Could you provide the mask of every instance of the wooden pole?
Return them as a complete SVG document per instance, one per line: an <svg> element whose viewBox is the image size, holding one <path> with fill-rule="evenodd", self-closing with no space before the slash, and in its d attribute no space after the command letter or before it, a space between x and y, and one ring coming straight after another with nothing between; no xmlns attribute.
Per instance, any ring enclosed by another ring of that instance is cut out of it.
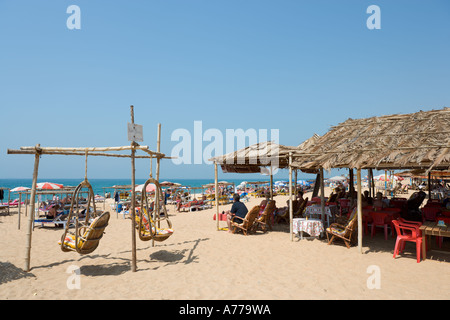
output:
<svg viewBox="0 0 450 320"><path fill-rule="evenodd" d="M431 199L431 171L429 171L428 174L428 199Z"/></svg>
<svg viewBox="0 0 450 320"><path fill-rule="evenodd" d="M131 181L132 187L131 212L131 216L132 224L131 222L132 232L132 272L137 272L136 257L136 236L135 223L136 225L135 216L135 151L136 153L134 146L136 142L132 141L131 146ZM134 107L130 105L131 113L131 123L134 124Z"/></svg>
<svg viewBox="0 0 450 320"><path fill-rule="evenodd" d="M19 193L19 197L18 212L18 228L20 231L20 223L21 211L21 207L22 193Z"/></svg>
<svg viewBox="0 0 450 320"><path fill-rule="evenodd" d="M295 198L296 198L298 194L297 189L298 173L298 169L295 169L294 174L294 192Z"/></svg>
<svg viewBox="0 0 450 320"><path fill-rule="evenodd" d="M362 255L362 203L362 191L361 174L361 170L359 167L357 170L357 210L358 218L357 216L358 222L358 250Z"/></svg>
<svg viewBox="0 0 450 320"><path fill-rule="evenodd" d="M217 162L214 162L215 174L215 193L216 211L216 217L217 227L217 231L219 231L219 201L218 182L218 167Z"/></svg>
<svg viewBox="0 0 450 320"><path fill-rule="evenodd" d="M273 200L273 170L271 165L270 170L270 199Z"/></svg>
<svg viewBox="0 0 450 320"><path fill-rule="evenodd" d="M289 152L289 207L290 227L290 240L293 241L293 210L292 191L292 152Z"/></svg>
<svg viewBox="0 0 450 320"><path fill-rule="evenodd" d="M349 192L351 196L351 203L353 204L356 199L354 197L354 173L353 168L349 168Z"/></svg>
<svg viewBox="0 0 450 320"><path fill-rule="evenodd" d="M35 205L36 187L38 174L39 162L40 157L39 150L40 145L38 144L36 147L35 160L34 164L33 177L31 195L30 199L31 201L30 215L28 217L28 223L26 237L27 241L26 245L25 260L24 271L29 272L30 270L31 247L32 239L32 233L34 217Z"/></svg>
<svg viewBox="0 0 450 320"><path fill-rule="evenodd" d="M325 224L325 200L324 181L324 171L322 167L320 170L320 181L321 199L321 208L322 216L321 214L322 223Z"/></svg>
<svg viewBox="0 0 450 320"><path fill-rule="evenodd" d="M154 209L155 207L154 214L154 221L157 221L157 217L159 217L160 211L160 206L159 199L160 197L159 192L159 188L155 188L155 198ZM158 124L157 135L157 150L158 154L160 152L161 134L161 124ZM158 156L156 166L156 179L159 183L160 173L160 159ZM152 237L152 247L154 247L155 243L154 239ZM160 227L160 223L158 218L158 228Z"/></svg>

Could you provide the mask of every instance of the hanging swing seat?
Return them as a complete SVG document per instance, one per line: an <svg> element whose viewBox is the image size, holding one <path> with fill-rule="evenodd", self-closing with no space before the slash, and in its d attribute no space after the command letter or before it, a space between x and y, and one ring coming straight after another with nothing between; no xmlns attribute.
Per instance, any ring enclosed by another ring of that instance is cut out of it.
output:
<svg viewBox="0 0 450 320"><path fill-rule="evenodd" d="M73 216L73 224L75 227L75 231L69 231L69 224L66 224L64 232L58 244L63 252L68 252L75 251L82 255L91 253L97 248L107 226L110 218L110 213L97 211L96 208L93 188L85 176L85 180L77 186L73 193L71 206L67 220L71 222ZM83 201L80 196L83 188L88 188L88 194L86 206L81 206L79 202ZM83 220L79 219L83 216ZM92 203L93 208L90 207Z"/></svg>
<svg viewBox="0 0 450 320"><path fill-rule="evenodd" d="M135 215L136 227L139 232L139 238L144 241L154 240L160 242L164 241L170 237L174 232L172 228L172 224L168 216L166 207L162 198L164 194L158 181L150 177L143 186L142 191L141 206L138 214ZM151 183L155 185L155 194L159 195L158 203L160 203L162 211L152 219L152 216L156 210L154 203L149 204L147 199L146 186ZM167 228L160 228L161 221L165 221Z"/></svg>
<svg viewBox="0 0 450 320"><path fill-rule="evenodd" d="M156 242L157 241L163 241L170 237L173 234L174 230L170 228L160 228L156 227L154 221L150 217L150 224L152 229L150 233L149 226L147 215L143 215L143 217L142 224L140 224L140 219L139 215L136 215L136 225L140 225L140 238L143 241L148 241L154 238Z"/></svg>
<svg viewBox="0 0 450 320"><path fill-rule="evenodd" d="M78 229L78 236L74 234L69 234L63 235L64 241L61 246L62 239L58 242L64 252L76 251L82 254L88 254L94 251L98 247L100 240L103 236L105 228L108 224L110 216L109 212L104 212L99 216L94 219L90 225L86 227L82 227Z"/></svg>

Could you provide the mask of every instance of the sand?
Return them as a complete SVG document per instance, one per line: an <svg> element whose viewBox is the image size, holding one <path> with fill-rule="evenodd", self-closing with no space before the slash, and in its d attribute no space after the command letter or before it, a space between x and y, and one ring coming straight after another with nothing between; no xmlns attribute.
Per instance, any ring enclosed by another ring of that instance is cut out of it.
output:
<svg viewBox="0 0 450 320"><path fill-rule="evenodd" d="M142 242L137 238L137 272L131 272L131 220L118 217L113 212L105 234L97 250L89 255L81 256L76 253L63 253L56 243L62 235L62 229L34 229L31 256L31 272L23 272L26 238L26 219L22 218L21 229L17 229L17 214L14 210L11 216L0 216L0 299L135 299L230 300L325 299L448 299L450 292L450 256L429 250L427 261L416 263L414 244L408 244L404 255L393 259L394 239L385 240L381 231L372 239L370 235L363 238L363 255L354 247L347 249L340 241L334 245L327 245L326 239L300 240L296 238L291 243L288 224L275 225L273 231L246 236L216 230L216 222L212 218L216 208L195 212L176 213L173 206L168 206L175 232L169 239L152 247L150 242ZM284 206L288 196L276 196L277 206ZM260 202L261 198L253 198L245 205L249 208ZM79 270L78 282L74 280L71 268ZM374 269L379 275L379 282L374 281ZM220 211L229 209L232 205L220 206ZM221 226L225 227L227 222L221 222ZM448 239L444 244L448 249Z"/></svg>

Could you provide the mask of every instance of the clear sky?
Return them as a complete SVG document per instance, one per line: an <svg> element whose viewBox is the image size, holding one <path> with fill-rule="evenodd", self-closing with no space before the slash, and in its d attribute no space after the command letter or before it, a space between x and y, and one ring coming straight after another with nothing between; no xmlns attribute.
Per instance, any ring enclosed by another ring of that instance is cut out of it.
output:
<svg viewBox="0 0 450 320"><path fill-rule="evenodd" d="M156 150L157 123L162 125L162 152L170 155L177 142L170 140L175 129L186 129L194 135L194 121L202 121L203 130L217 129L225 134L226 129L279 129L279 143L296 146L316 133L322 135L332 126L348 119L438 109L450 105L450 0L400 0L392 1L370 0L154 0L112 1L50 0L42 1L0 0L0 178L32 178L33 156L5 154L7 150L32 145L71 147L127 145L127 124L130 120L130 104L135 106L135 122L144 126L144 144ZM83 157L42 156L39 177L76 178L84 176ZM89 174L90 178L126 178L130 176L130 160L89 158ZM163 178L213 178L213 167L205 164L177 165L165 160L160 171ZM380 29L370 30L365 23L372 14L365 12L371 4L380 7ZM80 9L81 29L69 29L67 7L77 5ZM148 176L149 161L139 160L137 164L137 178ZM224 178L247 178L242 175L220 174Z"/></svg>

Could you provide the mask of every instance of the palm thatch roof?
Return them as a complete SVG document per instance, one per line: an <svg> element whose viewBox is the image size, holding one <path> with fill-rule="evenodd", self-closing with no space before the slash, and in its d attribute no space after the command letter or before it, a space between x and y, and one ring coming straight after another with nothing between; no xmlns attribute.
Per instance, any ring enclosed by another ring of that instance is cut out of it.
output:
<svg viewBox="0 0 450 320"><path fill-rule="evenodd" d="M209 159L209 161L216 162L221 165L223 172L248 173L257 173L261 172L261 168L270 166L280 168L289 168L289 153L296 154L301 154L302 150L310 147L319 137L316 133L315 135L296 147L294 146L287 146L275 143L271 141L261 142L221 156L219 156Z"/></svg>
<svg viewBox="0 0 450 320"><path fill-rule="evenodd" d="M422 111L409 114L400 114L360 119L350 119L332 128L300 155L296 155L293 166L303 169L313 169L323 168L327 170L334 168L389 169L409 169L444 170L450 168L450 108L444 108L440 110Z"/></svg>

